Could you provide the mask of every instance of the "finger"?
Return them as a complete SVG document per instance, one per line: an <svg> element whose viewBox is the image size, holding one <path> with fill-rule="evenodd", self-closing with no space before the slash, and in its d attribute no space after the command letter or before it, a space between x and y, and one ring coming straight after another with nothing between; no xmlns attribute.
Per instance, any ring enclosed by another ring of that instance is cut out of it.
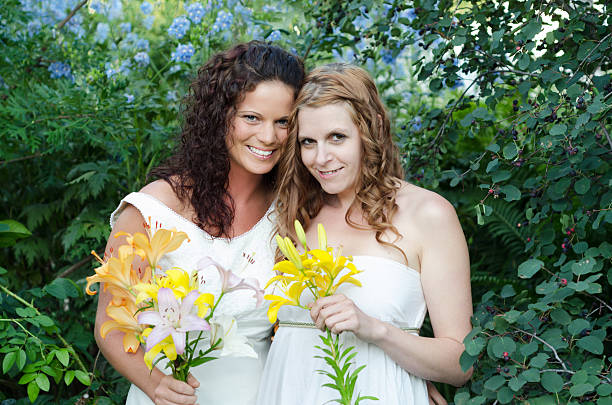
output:
<svg viewBox="0 0 612 405"><path fill-rule="evenodd" d="M447 405L447 402L440 392L438 391L436 387L432 382L428 381L427 382L428 395L429 397L430 403L432 403L435 405Z"/></svg>
<svg viewBox="0 0 612 405"><path fill-rule="evenodd" d="M199 381L190 373L189 374L187 380L187 382L190 386L194 388L194 389L199 387L200 385Z"/></svg>
<svg viewBox="0 0 612 405"><path fill-rule="evenodd" d="M169 389L175 393L181 395L189 396L193 396L195 395L195 391L194 387L185 382L177 380L173 378L172 379L168 385Z"/></svg>
<svg viewBox="0 0 612 405"><path fill-rule="evenodd" d="M356 328L356 321L351 318L346 318L341 314L334 317L328 318L325 325L329 328L332 333L336 334L340 334L341 332L348 331L355 332Z"/></svg>

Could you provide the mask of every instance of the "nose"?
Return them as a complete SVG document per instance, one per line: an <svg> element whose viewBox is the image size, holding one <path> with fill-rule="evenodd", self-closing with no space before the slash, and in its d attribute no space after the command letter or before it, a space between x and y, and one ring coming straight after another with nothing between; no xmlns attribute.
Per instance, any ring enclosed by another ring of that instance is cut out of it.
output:
<svg viewBox="0 0 612 405"><path fill-rule="evenodd" d="M271 145L277 142L277 136L275 128L273 123L265 123L259 132L257 137L259 141L266 145Z"/></svg>
<svg viewBox="0 0 612 405"><path fill-rule="evenodd" d="M315 163L319 166L323 167L330 159L330 155L329 150L324 146L326 145L318 144L316 146Z"/></svg>

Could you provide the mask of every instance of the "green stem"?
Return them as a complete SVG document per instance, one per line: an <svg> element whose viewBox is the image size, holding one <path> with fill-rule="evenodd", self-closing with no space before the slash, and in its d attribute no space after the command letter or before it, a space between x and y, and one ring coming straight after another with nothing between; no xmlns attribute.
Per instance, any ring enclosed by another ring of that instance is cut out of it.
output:
<svg viewBox="0 0 612 405"><path fill-rule="evenodd" d="M57 330L53 331L56 336L73 355L75 360L83 372L88 373L88 371L84 364L76 352L72 345L69 344ZM42 315L36 307L32 304L26 301L22 298L14 293L4 286L0 285L0 289L1 289L8 295L12 297L24 305L34 310L38 316Z"/></svg>

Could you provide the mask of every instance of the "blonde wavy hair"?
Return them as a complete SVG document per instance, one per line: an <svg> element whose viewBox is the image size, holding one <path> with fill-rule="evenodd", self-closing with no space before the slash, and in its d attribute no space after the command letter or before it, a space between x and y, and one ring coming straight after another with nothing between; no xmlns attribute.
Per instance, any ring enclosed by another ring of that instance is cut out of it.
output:
<svg viewBox="0 0 612 405"><path fill-rule="evenodd" d="M396 240L402 237L390 220L397 208L396 193L401 184L398 180L404 177L397 146L392 138L389 118L380 98L375 84L370 75L360 67L343 63L333 63L316 68L307 75L305 82L298 95L294 108L289 118L289 136L279 162L276 209L277 215L277 232L282 236L290 235L295 236L293 225L296 218L308 229L312 219L318 214L324 203L326 195L318 182L308 171L302 162L298 135L299 131L298 114L303 107L321 107L327 105L340 103L346 107L361 136L363 155L356 196L345 216L346 222L353 228L375 230L378 243L398 249L406 259L404 252L397 245L381 240L386 231L392 231L396 236ZM364 226L356 223L350 219L351 214L357 208L361 209L368 225ZM280 253L277 249L276 259L281 260Z"/></svg>

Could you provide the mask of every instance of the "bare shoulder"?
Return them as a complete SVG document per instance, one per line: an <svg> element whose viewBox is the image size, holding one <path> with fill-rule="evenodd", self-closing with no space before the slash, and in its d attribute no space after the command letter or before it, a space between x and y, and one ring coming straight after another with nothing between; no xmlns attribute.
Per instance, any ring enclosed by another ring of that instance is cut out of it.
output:
<svg viewBox="0 0 612 405"><path fill-rule="evenodd" d="M454 224L457 220L457 215L454 207L450 202L440 195L434 192L401 180L401 186L396 195L396 202L398 206L397 217L397 221L409 220L418 226L421 225L429 228L432 225L439 225L450 222Z"/></svg>
<svg viewBox="0 0 612 405"><path fill-rule="evenodd" d="M184 211L185 207L174 191L171 186L167 181L163 180L156 180L144 186L140 191L141 192L152 196L159 200L165 205L177 212L181 212Z"/></svg>

